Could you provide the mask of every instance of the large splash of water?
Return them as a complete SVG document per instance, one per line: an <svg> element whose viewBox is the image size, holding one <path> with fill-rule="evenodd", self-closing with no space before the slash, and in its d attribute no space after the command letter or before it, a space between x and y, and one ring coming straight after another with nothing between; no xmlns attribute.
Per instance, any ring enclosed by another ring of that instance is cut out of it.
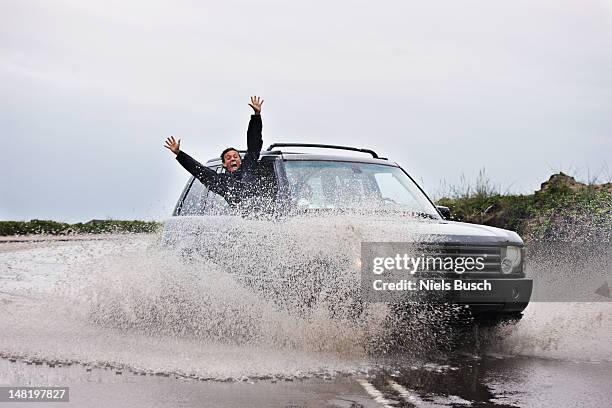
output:
<svg viewBox="0 0 612 408"><path fill-rule="evenodd" d="M395 315L386 304L358 303L360 242L392 241L399 242L432 239L422 234L430 228L427 221L410 222L405 219L339 216L314 219L295 219L278 222L239 219L204 227L195 220L182 226L172 239L149 236L129 236L101 241L54 242L0 253L2 269L0 352L5 356L75 361L85 364L114 365L147 372L166 372L193 377L218 379L252 377L328 375L340 372L351 373L370 369L377 363L371 352L386 351L401 342L403 353L427 360L435 351L431 346L455 339L444 324L452 320L456 311L430 305L404 314L402 326L396 326ZM609 303L579 304L533 303L520 324L499 329L493 334L494 350L504 353L567 359L612 359L612 350L603 338L612 333ZM585 329L591 335L585 340Z"/></svg>
<svg viewBox="0 0 612 408"><path fill-rule="evenodd" d="M318 373L353 372L363 367L371 341L385 323L387 308L381 304L361 305L354 298L359 288L359 241L372 239L374 220L357 221L342 217L325 221L294 220L283 223L241 219L234 225L204 234L190 234L174 244L160 246L158 237L126 237L104 241L56 242L42 247L2 253L3 261L14 276L4 283L2 325L7 328L0 335L0 350L4 355L51 360L71 360L86 364L115 365L150 371L166 371L207 378L238 378L242 376L307 375ZM398 240L410 240L415 230L388 219L388 232Z"/></svg>

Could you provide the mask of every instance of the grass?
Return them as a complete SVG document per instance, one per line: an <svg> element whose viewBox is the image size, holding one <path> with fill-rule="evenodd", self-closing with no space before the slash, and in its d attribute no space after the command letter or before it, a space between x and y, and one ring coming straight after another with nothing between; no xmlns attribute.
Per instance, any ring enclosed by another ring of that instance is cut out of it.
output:
<svg viewBox="0 0 612 408"><path fill-rule="evenodd" d="M447 190L447 196L437 200L437 204L450 207L453 220L494 226L515 231L528 240L544 238L563 233L567 236L579 234L582 228L609 232L612 228L612 190L598 187L595 183L585 184L574 190L567 185L552 185L546 190L527 195L517 194L502 194L486 177L483 169L474 187L461 187Z"/></svg>
<svg viewBox="0 0 612 408"><path fill-rule="evenodd" d="M474 183L469 182L466 177L462 173L458 185L449 185L444 179L440 184L438 191L433 196L443 198L461 199L474 198L474 197L485 198L497 195L508 195L509 188L502 192L502 187L493 183L486 174L485 168L479 170L478 175Z"/></svg>
<svg viewBox="0 0 612 408"><path fill-rule="evenodd" d="M160 228L161 224L157 222L149 221L140 221L98 220L85 223L68 224L47 220L38 220L34 219L29 221L0 221L0 236L11 236L41 234L58 235L81 234L120 233L144 233L155 232Z"/></svg>

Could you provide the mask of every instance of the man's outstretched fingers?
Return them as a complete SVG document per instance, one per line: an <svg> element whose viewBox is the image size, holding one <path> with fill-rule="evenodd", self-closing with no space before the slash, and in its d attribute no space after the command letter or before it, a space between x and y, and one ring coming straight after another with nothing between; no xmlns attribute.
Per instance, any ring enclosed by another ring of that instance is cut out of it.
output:
<svg viewBox="0 0 612 408"><path fill-rule="evenodd" d="M177 141L175 140L173 136L169 137L168 137L166 141L164 146L172 151L173 153L178 154L180 151L180 146L181 138Z"/></svg>
<svg viewBox="0 0 612 408"><path fill-rule="evenodd" d="M249 106L251 106L257 115L258 114L261 112L261 111L263 100L257 96L251 96Z"/></svg>

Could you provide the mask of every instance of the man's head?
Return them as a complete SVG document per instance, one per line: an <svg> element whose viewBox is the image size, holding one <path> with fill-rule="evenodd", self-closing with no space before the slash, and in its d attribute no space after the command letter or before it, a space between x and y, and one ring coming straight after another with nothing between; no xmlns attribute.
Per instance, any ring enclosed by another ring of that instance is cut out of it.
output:
<svg viewBox="0 0 612 408"><path fill-rule="evenodd" d="M239 152L235 149L231 147L227 147L221 154L221 158L224 166L231 174L240 168L241 164L241 158Z"/></svg>

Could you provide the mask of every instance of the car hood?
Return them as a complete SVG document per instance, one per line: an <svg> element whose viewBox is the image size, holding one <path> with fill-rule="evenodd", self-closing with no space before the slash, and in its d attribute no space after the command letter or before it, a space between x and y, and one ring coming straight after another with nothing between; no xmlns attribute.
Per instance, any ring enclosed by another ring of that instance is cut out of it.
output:
<svg viewBox="0 0 612 408"><path fill-rule="evenodd" d="M307 236L321 241L346 240L365 242L427 242L478 245L523 245L523 241L517 233L504 229L482 225L440 220L423 220L383 217L330 217L294 218L282 221L248 220L233 216L186 216L182 217L172 217L165 222L163 237L175 242L183 237L194 234L210 236L231 231L233 236L243 242L251 240L260 240L283 229L285 234Z"/></svg>
<svg viewBox="0 0 612 408"><path fill-rule="evenodd" d="M436 238L436 241L446 241L456 243L491 244L506 244L523 245L523 241L518 234L512 231L494 227L476 224L448 221L442 221L433 223L424 223L422 229L422 233Z"/></svg>

